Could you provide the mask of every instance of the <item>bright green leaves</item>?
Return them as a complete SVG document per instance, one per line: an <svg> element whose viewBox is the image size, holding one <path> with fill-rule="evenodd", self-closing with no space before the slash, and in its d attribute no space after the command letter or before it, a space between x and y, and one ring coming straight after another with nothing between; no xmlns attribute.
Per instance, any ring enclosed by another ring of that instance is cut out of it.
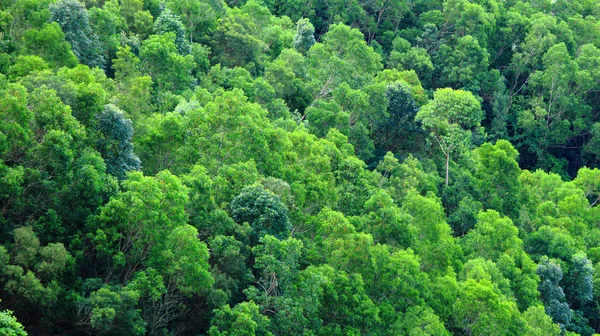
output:
<svg viewBox="0 0 600 336"><path fill-rule="evenodd" d="M480 192L484 195L482 199L487 208L494 209L515 218L520 207L522 187L519 178L521 171L517 161L518 153L508 141L500 140L494 144L486 143L474 150L474 154L477 165L476 176L479 181L479 186Z"/></svg>
<svg viewBox="0 0 600 336"><path fill-rule="evenodd" d="M0 93L0 115L3 121L0 125L0 153L3 159L7 161L17 160L22 154L25 146L27 146L32 136L32 132L28 126L33 117L32 112L26 107L27 101L27 91L23 86L16 84L3 84Z"/></svg>
<svg viewBox="0 0 600 336"><path fill-rule="evenodd" d="M175 227L167 237L164 243L160 245L161 250L148 263L154 266L170 282L174 282L181 293L187 296L191 296L191 294L200 294L210 289L214 281L208 270L208 250L206 244L198 240L198 231L193 227L189 225Z"/></svg>
<svg viewBox="0 0 600 336"><path fill-rule="evenodd" d="M142 75L141 60L131 51L131 47L128 46L119 48L113 61L113 68L115 72L115 76L117 88L116 100L118 105L127 112L134 118L144 115L153 110L153 106L151 100L152 78L147 75Z"/></svg>
<svg viewBox="0 0 600 336"><path fill-rule="evenodd" d="M405 315L398 319L398 321L394 327L399 329L397 331L409 336L434 335L447 336L451 334L446 329L443 323L430 307L422 306L413 306L408 309Z"/></svg>
<svg viewBox="0 0 600 336"><path fill-rule="evenodd" d="M183 118L181 114L172 112L165 114L154 114L145 120L144 127L139 134L135 134L135 149L143 163L142 170L147 174L155 174L163 170L172 168L177 158L177 153L184 141L185 136Z"/></svg>
<svg viewBox="0 0 600 336"><path fill-rule="evenodd" d="M40 29L33 29L26 31L23 37L23 41L27 54L35 54L43 58L51 67L56 68L63 66L72 67L77 66L77 58L72 52L70 44L65 40L65 36L58 23L52 23L46 25Z"/></svg>
<svg viewBox="0 0 600 336"><path fill-rule="evenodd" d="M600 170L596 168L591 169L584 167L579 170L577 176L573 181L575 185L583 191L586 197L591 202L590 207L597 205L600 201Z"/></svg>
<svg viewBox="0 0 600 336"><path fill-rule="evenodd" d="M123 267L130 268L146 261L152 251L163 243L173 229L187 223L185 208L188 198L186 189L181 183L178 178L167 171L163 171L155 177L145 177L140 173L130 173L128 179L124 181L124 191L111 199L101 210L99 215L90 220L89 227L91 240L94 244L99 257L108 258L118 269ZM131 269L124 274L126 280L131 276L130 272L135 269Z"/></svg>
<svg viewBox="0 0 600 336"><path fill-rule="evenodd" d="M127 285L120 287L106 286L91 294L87 300L93 327L108 330L117 330L121 324L133 334L143 334L147 329L152 330L164 329L184 312L183 296L189 298L208 293L214 282L208 263L209 255L207 245L198 239L198 230L187 224L188 216L185 211L188 201L188 190L177 177L165 170L152 177L145 177L140 173L130 173L123 183L123 191L115 196L102 208L99 215L90 218L87 227L90 232L87 237L93 245L93 251L100 262L98 266L108 268L113 278ZM159 319L148 318L167 306L174 308L162 313Z"/></svg>
<svg viewBox="0 0 600 336"><path fill-rule="evenodd" d="M415 251L421 258L421 269L431 272L444 274L448 268L452 268L462 253L461 249L456 243L451 235L451 230L449 226L445 221L445 216L439 200L432 197L423 197L412 190L405 198L403 202L402 210L407 213L412 217L411 223L416 229Z"/></svg>
<svg viewBox="0 0 600 336"><path fill-rule="evenodd" d="M332 91L342 82L348 83L353 89L366 84L368 79L382 68L380 55L374 52L372 48L367 45L360 31L341 24L332 26L325 36L322 44L315 44L308 53L309 71L311 82L310 86L315 100L329 97Z"/></svg>
<svg viewBox="0 0 600 336"><path fill-rule="evenodd" d="M537 336L544 336L546 335L557 336L561 334L560 326L554 323L553 323L551 318L545 313L543 306L532 306L523 313L523 316L527 322L527 334Z"/></svg>
<svg viewBox="0 0 600 336"><path fill-rule="evenodd" d="M18 322L16 318L13 316L13 312L9 310L0 311L0 333L7 336L28 336L24 329L22 324Z"/></svg>
<svg viewBox="0 0 600 336"><path fill-rule="evenodd" d="M481 212L478 216L478 221L474 230L470 231L465 237L465 250L485 259L496 260L502 253L515 254L521 250L522 246L522 242L518 237L518 230L513 224L511 220L505 217L501 218L497 211L489 210L485 212Z"/></svg>
<svg viewBox="0 0 600 336"><path fill-rule="evenodd" d="M472 131L480 132L480 125L483 115L480 105L476 98L470 93L462 90L440 89L435 92L433 101L423 107L416 115L416 120L420 121L425 129L427 129L444 155L446 160L446 187L449 183L449 161L455 152L461 153L468 149L471 144Z"/></svg>
<svg viewBox="0 0 600 336"><path fill-rule="evenodd" d="M438 85L441 87L447 86L455 88L459 87L477 94L481 92L489 92L488 83L495 84L496 78L499 77L497 71L489 71L489 55L486 49L482 48L477 39L467 34L466 36L459 38L453 48L447 45L442 45L439 52L440 63L444 65L441 71L442 79Z"/></svg>
<svg viewBox="0 0 600 336"><path fill-rule="evenodd" d="M486 280L480 281L470 279L461 284L459 294L454 306L454 319L456 327L463 332L471 333L473 335L518 335L525 333L526 323L515 304L511 301L506 299L503 295L494 292L490 282Z"/></svg>
<svg viewBox="0 0 600 336"><path fill-rule="evenodd" d="M464 129L470 129L479 126L483 116L479 103L473 95L468 92L460 90L444 89L439 89L434 95L434 100L419 111L418 117L423 123L425 127L430 127L439 134L446 134L452 132L448 129L454 124Z"/></svg>
<svg viewBox="0 0 600 336"><path fill-rule="evenodd" d="M141 45L140 57L144 72L148 74L153 80L159 91L170 91L174 93L180 93L189 88L193 80L191 73L194 66L193 56L188 54L184 56L180 54L177 48L176 41L177 36L171 32L160 35L152 35Z"/></svg>
<svg viewBox="0 0 600 336"><path fill-rule="evenodd" d="M251 158L266 160L268 156L267 147L268 131L266 113L259 105L247 102L246 98L240 90L224 92L203 108L186 114L185 121L186 127L191 130L191 135L187 139L185 147L186 155L185 161L191 162L200 161L211 173L216 171L221 165L247 161Z"/></svg>
<svg viewBox="0 0 600 336"><path fill-rule="evenodd" d="M209 331L209 336L228 336L237 335L244 336L273 335L266 330L269 322L267 317L260 314L259 308L254 302L242 302L232 309L228 304L214 311L214 315L212 325Z"/></svg>
<svg viewBox="0 0 600 336"><path fill-rule="evenodd" d="M408 224L411 220L410 216L401 212L399 208L394 204L392 198L384 191L380 190L371 196L365 203L365 211L369 213L363 217L362 224L367 232L371 233L375 242L395 246L407 248L413 246L415 237L415 228Z"/></svg>
<svg viewBox="0 0 600 336"><path fill-rule="evenodd" d="M89 323L92 328L101 332L108 332L112 330L123 330L132 335L143 335L146 330L146 324L141 317L140 310L135 308L141 296L139 292L130 288L116 286L112 288L109 286L104 286L90 295L86 302L89 316Z"/></svg>

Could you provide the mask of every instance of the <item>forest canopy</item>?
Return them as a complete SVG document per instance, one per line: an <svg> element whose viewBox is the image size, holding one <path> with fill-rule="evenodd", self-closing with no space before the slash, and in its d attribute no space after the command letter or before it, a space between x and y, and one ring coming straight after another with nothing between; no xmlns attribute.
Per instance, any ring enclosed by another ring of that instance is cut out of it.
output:
<svg viewBox="0 0 600 336"><path fill-rule="evenodd" d="M271 336L280 335L585 335L600 334L600 237L600 3L590 0L85 0L0 0L0 335L146 335Z"/></svg>

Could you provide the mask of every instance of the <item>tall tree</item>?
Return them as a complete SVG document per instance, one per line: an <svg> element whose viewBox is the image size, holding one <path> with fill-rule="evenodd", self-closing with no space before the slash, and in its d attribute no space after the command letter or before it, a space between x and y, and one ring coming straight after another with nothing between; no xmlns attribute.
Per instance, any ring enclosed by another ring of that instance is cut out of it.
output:
<svg viewBox="0 0 600 336"><path fill-rule="evenodd" d="M480 125L483 118L483 114L479 102L472 93L465 91L447 88L437 90L434 94L434 99L417 113L416 120L421 122L424 128L430 132L431 136L436 142L445 157L445 183L447 187L449 183L449 164L451 159L456 152L460 153L466 151L472 144L471 138L474 132L481 132Z"/></svg>
<svg viewBox="0 0 600 336"><path fill-rule="evenodd" d="M65 34L65 38L71 45L73 52L80 62L91 67L99 67L104 69L105 63L103 52L98 36L92 31L89 20L89 14L83 4L77 0L62 0L50 6L50 10L52 14L52 20L58 23Z"/></svg>
<svg viewBox="0 0 600 336"><path fill-rule="evenodd" d="M121 180L125 179L126 173L129 171L141 169L141 163L138 157L134 154L132 141L133 135L133 128L131 120L125 118L124 113L115 106L110 104L105 106L104 111L97 116L97 121L96 128L101 135L98 140L97 147L104 159L107 165L107 172Z"/></svg>

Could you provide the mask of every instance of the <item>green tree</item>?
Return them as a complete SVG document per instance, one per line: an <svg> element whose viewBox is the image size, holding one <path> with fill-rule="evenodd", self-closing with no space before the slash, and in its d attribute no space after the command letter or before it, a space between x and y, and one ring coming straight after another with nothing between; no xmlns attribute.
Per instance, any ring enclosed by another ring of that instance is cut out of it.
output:
<svg viewBox="0 0 600 336"><path fill-rule="evenodd" d="M249 223L254 230L253 236L257 239L266 234L272 235L278 238L282 239L290 235L291 227L288 215L288 210L279 197L267 190L261 185L253 185L245 188L232 201L230 205L232 217L240 224L245 222Z"/></svg>
<svg viewBox="0 0 600 336"><path fill-rule="evenodd" d="M97 146L107 165L107 172L121 180L125 178L127 172L140 169L141 163L139 159L133 152L133 146L132 142L133 134L133 127L130 119L125 119L123 112L113 105L106 105L104 110L101 114L97 116L97 129L101 135L98 140Z"/></svg>
<svg viewBox="0 0 600 336"><path fill-rule="evenodd" d="M528 334L539 336L548 335L557 336L561 334L561 330L558 324L553 323L551 318L545 313L543 306L533 306L524 311L523 316L528 323L527 330Z"/></svg>
<svg viewBox="0 0 600 336"><path fill-rule="evenodd" d="M177 16L172 14L171 9L165 9L156 19L154 23L154 32L157 34L163 34L169 32L175 33L175 40L174 42L177 47L178 52L183 55L190 54L190 47L186 39L185 34L185 29L183 25Z"/></svg>
<svg viewBox="0 0 600 336"><path fill-rule="evenodd" d="M477 170L475 174L478 180L483 202L487 208L494 209L513 218L517 218L517 213L521 205L521 198L522 186L519 179L521 171L517 162L518 153L507 140L499 140L493 145L487 142L474 150Z"/></svg>
<svg viewBox="0 0 600 336"><path fill-rule="evenodd" d="M89 20L89 14L82 3L77 0L62 0L50 6L50 10L52 14L52 20L58 23L64 32L66 41L70 43L73 52L80 62L91 67L96 67L105 68L105 60L103 56L103 51L97 35L92 32Z"/></svg>
<svg viewBox="0 0 600 336"><path fill-rule="evenodd" d="M315 32L314 27L308 19L304 18L297 21L296 34L294 38L294 46L297 51L304 54L310 49L315 42L314 34Z"/></svg>
<svg viewBox="0 0 600 336"><path fill-rule="evenodd" d="M228 304L214 311L214 315L209 333L210 336L226 336L233 335L248 336L263 335L267 336L272 335L267 329L269 322L269 318L263 315L259 311L259 307L253 302L242 302L232 309Z"/></svg>
<svg viewBox="0 0 600 336"><path fill-rule="evenodd" d="M416 115L416 120L420 121L425 129L429 131L445 157L445 183L447 187L449 183L449 166L450 160L455 152L461 153L468 149L471 145L471 141L472 131L479 131L480 124L483 117L483 113L477 100L470 92L460 90L444 89L440 89L435 92L433 101L423 107Z"/></svg>
<svg viewBox="0 0 600 336"><path fill-rule="evenodd" d="M170 9L175 13L178 14L180 19L186 28L189 41L192 42L202 39L203 35L215 28L218 14L222 11L222 2L218 1L214 1L206 2L190 0L186 0L182 1L168 1L166 5Z"/></svg>
<svg viewBox="0 0 600 336"><path fill-rule="evenodd" d="M152 35L142 43L140 54L140 58L142 62L142 70L150 76L157 87L159 92L168 91L178 93L190 87L193 81L191 74L194 65L193 56L189 54L185 56L181 55L176 47L177 35L172 32L168 32L161 35Z"/></svg>
<svg viewBox="0 0 600 336"><path fill-rule="evenodd" d="M572 318L572 312L569 308L568 304L565 300L565 295L563 290L559 283L562 279L563 275L560 265L547 258L543 258L538 266L537 272L541 279L541 281L538 288L545 306L546 313L557 323L564 326L570 323Z"/></svg>
<svg viewBox="0 0 600 336"><path fill-rule="evenodd" d="M13 317L13 312L9 310L0 311L0 333L7 336L26 336L28 335L21 323L20 324L14 316Z"/></svg>
<svg viewBox="0 0 600 336"><path fill-rule="evenodd" d="M515 303L508 300L501 294L495 292L491 283L487 280L477 281L473 279L469 279L461 284L458 298L454 304L454 309L455 313L454 318L456 325L462 332L469 333L473 335L492 335L523 334L526 330L526 321L521 315Z"/></svg>
<svg viewBox="0 0 600 336"><path fill-rule="evenodd" d="M185 129L189 130L185 141L185 145L181 150L180 160L184 163L200 163L208 169L212 176L224 165L242 162L246 162L251 159L255 160L260 170L270 162L270 153L267 145L271 130L267 118L267 112L257 104L248 102L242 91L237 88L231 91L219 92L214 99L202 108L189 111L184 118Z"/></svg>
<svg viewBox="0 0 600 336"><path fill-rule="evenodd" d="M145 177L139 172L130 172L127 179L123 181L123 191L111 198L109 202L100 209L99 214L90 217L87 224L88 238L93 245L96 256L101 262L97 267L104 267L108 270L112 270L112 277L120 278L125 282L133 277L134 273L162 252L168 253L166 247L170 245L174 249L178 248L176 244L167 240L188 238L190 230L179 231L180 235L172 236L173 229L186 225L188 219L185 209L188 200L187 189L178 178L167 171L162 171L154 177ZM190 258L204 259L201 248L192 244L180 248L189 248L200 253L200 257L189 255ZM186 255L179 256L185 261ZM174 259L173 263L180 262Z"/></svg>
<svg viewBox="0 0 600 336"><path fill-rule="evenodd" d="M437 335L446 336L451 334L446 329L444 325L436 315L431 308L422 306L414 306L409 308L404 316L400 318L397 324L402 334L413 336L422 335Z"/></svg>
<svg viewBox="0 0 600 336"><path fill-rule="evenodd" d="M56 68L63 66L74 67L77 63L77 59L71 48L70 44L65 39L65 35L62 31L59 24L54 22L46 25L40 29L32 29L25 32L23 39L23 43L27 54L35 54L43 58L51 67Z"/></svg>

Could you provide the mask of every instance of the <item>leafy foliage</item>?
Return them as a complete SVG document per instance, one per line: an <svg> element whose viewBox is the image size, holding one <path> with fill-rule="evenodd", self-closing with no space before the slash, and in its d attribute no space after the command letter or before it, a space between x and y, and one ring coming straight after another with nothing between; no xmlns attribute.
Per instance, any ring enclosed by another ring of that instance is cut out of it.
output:
<svg viewBox="0 0 600 336"><path fill-rule="evenodd" d="M600 8L594 1L348 0L0 0L0 334L12 335L170 335L591 335L600 332L600 98Z"/></svg>

